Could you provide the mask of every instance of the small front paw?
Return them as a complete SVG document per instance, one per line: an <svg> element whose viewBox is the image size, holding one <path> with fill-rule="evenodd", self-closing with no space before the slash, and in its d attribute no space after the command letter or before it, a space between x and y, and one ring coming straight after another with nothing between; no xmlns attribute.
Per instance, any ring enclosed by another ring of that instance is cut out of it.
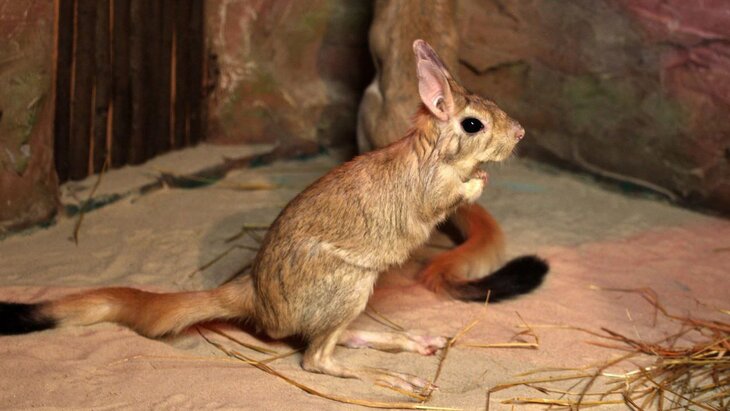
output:
<svg viewBox="0 0 730 411"><path fill-rule="evenodd" d="M480 178L473 178L464 183L463 188L466 201L472 202L476 201L481 194L483 190L484 186L484 180Z"/></svg>

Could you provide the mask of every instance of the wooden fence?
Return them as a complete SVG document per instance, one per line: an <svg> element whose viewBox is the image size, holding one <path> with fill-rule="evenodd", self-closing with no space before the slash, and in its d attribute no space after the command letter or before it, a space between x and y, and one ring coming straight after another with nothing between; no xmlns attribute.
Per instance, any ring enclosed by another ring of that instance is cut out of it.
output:
<svg viewBox="0 0 730 411"><path fill-rule="evenodd" d="M129 164L139 164L156 155L173 149L197 143L204 137L204 94L205 72L204 9L203 0L56 0L56 29L55 76L56 98L54 131L55 135L54 151L56 168L61 181L81 179L101 170L106 161L113 167Z"/></svg>

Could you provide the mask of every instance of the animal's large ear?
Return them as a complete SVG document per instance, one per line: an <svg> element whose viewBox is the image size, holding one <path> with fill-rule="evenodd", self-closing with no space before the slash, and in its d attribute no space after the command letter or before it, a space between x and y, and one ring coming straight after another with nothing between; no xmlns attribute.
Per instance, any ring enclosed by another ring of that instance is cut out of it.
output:
<svg viewBox="0 0 730 411"><path fill-rule="evenodd" d="M447 121L453 113L454 105L452 93L448 81L451 76L443 63L438 56L428 44L424 41L419 39L414 42L413 47L416 58L419 93L422 101L433 114L442 121Z"/></svg>

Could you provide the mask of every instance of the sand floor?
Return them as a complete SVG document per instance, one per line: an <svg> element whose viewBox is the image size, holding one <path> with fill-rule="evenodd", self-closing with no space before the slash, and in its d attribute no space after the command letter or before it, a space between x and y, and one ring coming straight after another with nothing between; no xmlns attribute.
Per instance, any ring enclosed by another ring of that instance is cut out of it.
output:
<svg viewBox="0 0 730 411"><path fill-rule="evenodd" d="M406 329L451 337L476 318L480 321L451 348L437 382L440 388L425 405L466 409L485 409L486 390L527 371L547 367L578 367L618 357L620 351L588 344L597 337L555 325L582 326L596 331L603 327L644 340L659 339L677 331L678 325L665 321L654 324L654 309L637 294L598 290L594 287L652 288L668 308L678 314L729 320L720 310L730 310L730 221L688 211L645 196L629 195L601 185L587 177L566 173L524 159L491 168L490 184L480 202L493 212L505 229L510 257L534 252L548 259L552 267L545 284L534 294L490 306L446 300L428 292L411 279L423 261L437 249L420 250L410 263L384 274L370 303L376 310ZM161 157L143 166L112 171L104 175L96 197L122 194L122 199L84 215L77 246L71 239L77 218L61 218L48 228L38 228L0 240L0 300L40 301L89 287L112 285L136 286L152 290L189 290L214 287L252 259L252 252L234 245L256 245L248 236L226 242L248 224L269 224L289 199L336 163L325 156L235 171L216 184L196 189L163 189L140 195L134 189L152 181L159 170L186 173L219 162L222 157L265 151L266 147L211 147L206 145ZM284 410L363 409L315 397L253 367L229 358L193 330L170 340L150 340L113 324L60 329L28 335L0 338L0 409L223 409ZM275 370L322 392L376 401L413 401L394 392L354 380L345 380L303 372L298 354L269 363ZM440 357L337 348L336 355L347 363L393 369L432 379ZM511 341L524 322L529 323L539 338L539 349L477 348L470 345ZM514 397L559 397L522 386L492 393L490 410L509 410L512 406L501 402ZM96 178L64 186L63 204L71 207L86 199ZM284 352L293 348L285 343L261 341L231 325L216 325L238 339ZM257 359L267 358L205 330L210 339ZM360 329L387 330L385 326L364 315L354 325ZM255 191L241 189L252 184L272 185L272 189ZM515 409L544 409L540 406L517 405ZM627 409L622 404L597 409ZM431 242L444 245L445 238L434 238Z"/></svg>

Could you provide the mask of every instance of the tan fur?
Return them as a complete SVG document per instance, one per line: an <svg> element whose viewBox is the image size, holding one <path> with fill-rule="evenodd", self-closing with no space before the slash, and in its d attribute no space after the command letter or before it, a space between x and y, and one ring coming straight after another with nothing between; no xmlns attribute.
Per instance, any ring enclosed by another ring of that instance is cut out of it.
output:
<svg viewBox="0 0 730 411"><path fill-rule="evenodd" d="M160 337L165 335L176 334L191 325L208 320L221 319L246 318L252 314L252 290L242 284L235 286L227 285L209 291L174 293L155 293L129 288L105 288L68 296L55 301L43 304L40 314L57 319L60 326L75 325L89 325L101 322L115 322L129 327L141 334L150 337ZM250 283L250 278L241 281Z"/></svg>
<svg viewBox="0 0 730 411"><path fill-rule="evenodd" d="M458 66L457 55L459 46L458 31L456 25L456 2L451 0L405 0L393 1L381 0L376 2L374 21L369 34L370 46L376 68L376 77L366 90L359 109L357 135L359 150L364 152L383 147L399 139L409 125L411 114L418 103L417 80L412 74L414 57L409 51L414 40L421 37L436 47L447 66L454 68ZM494 218L480 205L457 208L449 218L468 240L452 250L442 253L432 260L420 275L424 285L436 292L445 291L444 288L465 278L483 277L504 263L505 245L502 230Z"/></svg>
<svg viewBox="0 0 730 411"><path fill-rule="evenodd" d="M249 321L273 338L299 335L309 342L301 364L305 369L336 376L384 382L400 389L419 391L432 388L427 381L400 373L366 368L349 368L337 362L332 355L337 344L430 354L446 345L445 338L347 331L347 327L364 309L379 273L408 259L412 251L426 241L434 227L461 206L475 201L485 185L477 168L482 162L505 160L517 142L522 129L492 102L467 93L450 75L436 55L425 42L414 43L421 80L419 90L424 105L416 116L413 128L400 140L384 148L360 156L334 169L307 188L288 204L270 227L253 264L251 273L211 291L157 294L126 288L101 289L68 297L42 305L42 313L63 325L81 325L110 320L126 325L145 335L156 336L175 333L194 323L214 319L240 319ZM469 135L462 129L461 121L466 116L480 118L488 127ZM477 222L467 226L473 231L480 229Z"/></svg>

